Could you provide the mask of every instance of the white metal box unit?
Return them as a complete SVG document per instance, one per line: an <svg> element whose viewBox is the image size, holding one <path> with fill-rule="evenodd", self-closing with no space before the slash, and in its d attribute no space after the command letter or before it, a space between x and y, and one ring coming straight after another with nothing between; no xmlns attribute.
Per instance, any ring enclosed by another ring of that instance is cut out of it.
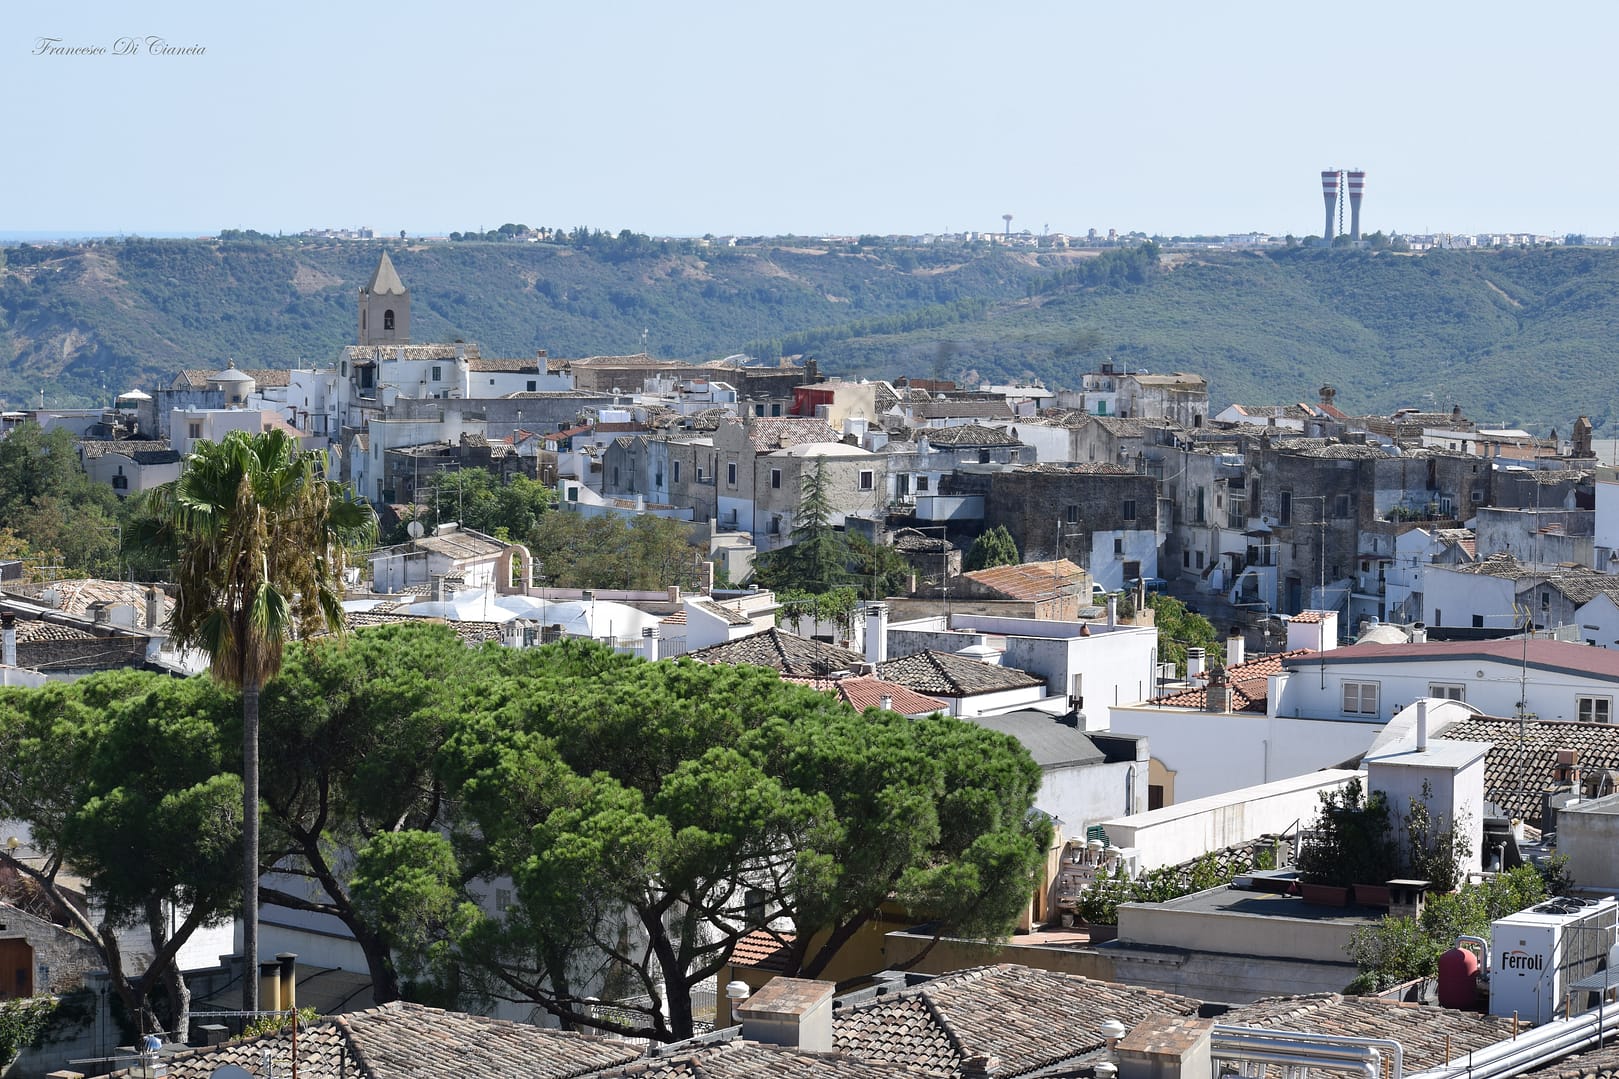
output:
<svg viewBox="0 0 1619 1079"><path fill-rule="evenodd" d="M1612 895L1596 899L1559 897L1493 922L1490 961L1490 1013L1539 1025L1567 1012L1569 985L1581 978L1594 973L1615 943L1616 928L1619 924L1619 904Z"/></svg>

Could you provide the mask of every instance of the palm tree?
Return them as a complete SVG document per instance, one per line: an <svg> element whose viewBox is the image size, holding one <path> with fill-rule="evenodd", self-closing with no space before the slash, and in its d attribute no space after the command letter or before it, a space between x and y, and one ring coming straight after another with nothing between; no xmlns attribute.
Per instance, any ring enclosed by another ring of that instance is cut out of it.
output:
<svg viewBox="0 0 1619 1079"><path fill-rule="evenodd" d="M145 507L159 539L175 544L177 595L169 626L175 643L207 653L214 678L242 689L243 708L244 862L243 866L244 1010L258 1009L259 759L259 704L262 687L280 671L286 638L342 629L341 584L344 555L375 537L375 518L370 508L324 476L324 454L303 450L281 429L262 433L231 432L220 442L200 442L187 458L181 478L149 493Z"/></svg>

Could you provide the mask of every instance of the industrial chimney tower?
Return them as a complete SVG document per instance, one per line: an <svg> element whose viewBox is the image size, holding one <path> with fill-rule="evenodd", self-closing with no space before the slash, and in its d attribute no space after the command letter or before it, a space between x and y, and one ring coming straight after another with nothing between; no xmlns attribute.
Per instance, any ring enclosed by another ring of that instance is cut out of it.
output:
<svg viewBox="0 0 1619 1079"><path fill-rule="evenodd" d="M1350 236L1352 241L1361 240L1360 213L1365 181L1365 171L1352 170L1347 173L1347 184L1351 215Z"/></svg>
<svg viewBox="0 0 1619 1079"><path fill-rule="evenodd" d="M1340 178L1340 170L1334 169L1321 172L1323 196L1325 205L1325 220L1323 238L1330 243L1334 237L1334 213L1337 201Z"/></svg>

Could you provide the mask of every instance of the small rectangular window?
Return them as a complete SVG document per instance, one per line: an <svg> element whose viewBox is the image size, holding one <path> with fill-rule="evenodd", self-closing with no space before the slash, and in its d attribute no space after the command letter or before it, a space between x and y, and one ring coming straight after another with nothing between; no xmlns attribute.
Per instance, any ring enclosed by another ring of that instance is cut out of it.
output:
<svg viewBox="0 0 1619 1079"><path fill-rule="evenodd" d="M1291 522L1291 496L1290 492L1282 492L1280 496L1279 521L1280 525L1289 525Z"/></svg>
<svg viewBox="0 0 1619 1079"><path fill-rule="evenodd" d="M1339 494L1335 496L1334 509L1334 516L1338 518L1344 518L1350 516L1350 497L1346 494Z"/></svg>
<svg viewBox="0 0 1619 1079"><path fill-rule="evenodd" d="M1347 681L1342 684L1342 709L1345 715L1374 716L1379 715L1379 682L1351 682Z"/></svg>
<svg viewBox="0 0 1619 1079"><path fill-rule="evenodd" d="M874 473L869 470L861 470L859 473L859 489L862 491L869 491L873 489L874 485Z"/></svg>
<svg viewBox="0 0 1619 1079"><path fill-rule="evenodd" d="M1072 524L1078 523L1079 519L1079 509L1077 504L1070 504L1065 507L1065 523Z"/></svg>
<svg viewBox="0 0 1619 1079"><path fill-rule="evenodd" d="M202 436L202 422L192 422L188 424L188 437L191 439L200 439Z"/></svg>
<svg viewBox="0 0 1619 1079"><path fill-rule="evenodd" d="M1611 722L1612 706L1612 698L1604 696L1588 696L1582 695L1577 697L1577 719L1582 722L1592 722L1607 723Z"/></svg>
<svg viewBox="0 0 1619 1079"><path fill-rule="evenodd" d="M780 489L781 485L781 470L778 468L772 468L770 471L770 485L772 489Z"/></svg>
<svg viewBox="0 0 1619 1079"><path fill-rule="evenodd" d="M672 479L673 483L678 484L681 478L681 462L677 461L672 463Z"/></svg>
<svg viewBox="0 0 1619 1079"><path fill-rule="evenodd" d="M431 381L441 381L442 377L442 368L436 365L431 368Z"/></svg>
<svg viewBox="0 0 1619 1079"><path fill-rule="evenodd" d="M1124 552L1124 546L1122 537L1115 537L1113 543L1113 551L1116 556L1121 556Z"/></svg>
<svg viewBox="0 0 1619 1079"><path fill-rule="evenodd" d="M1443 684L1436 683L1428 685L1428 697L1460 701L1466 701L1465 686L1456 684Z"/></svg>
<svg viewBox="0 0 1619 1079"><path fill-rule="evenodd" d="M526 388L527 392L535 392L537 389L537 382L534 380L528 380L526 383Z"/></svg>
<svg viewBox="0 0 1619 1079"><path fill-rule="evenodd" d="M1121 515L1124 520L1133 521L1137 519L1137 508L1135 499L1123 500L1121 508Z"/></svg>
<svg viewBox="0 0 1619 1079"><path fill-rule="evenodd" d="M1195 559L1196 563L1196 568L1200 570L1204 568L1205 564L1205 553L1201 550L1196 553Z"/></svg>
<svg viewBox="0 0 1619 1079"><path fill-rule="evenodd" d="M927 492L930 488L930 477L923 475L916 478L916 488L918 492Z"/></svg>
<svg viewBox="0 0 1619 1079"><path fill-rule="evenodd" d="M734 487L737 483L737 466L736 462L727 462L727 485Z"/></svg>

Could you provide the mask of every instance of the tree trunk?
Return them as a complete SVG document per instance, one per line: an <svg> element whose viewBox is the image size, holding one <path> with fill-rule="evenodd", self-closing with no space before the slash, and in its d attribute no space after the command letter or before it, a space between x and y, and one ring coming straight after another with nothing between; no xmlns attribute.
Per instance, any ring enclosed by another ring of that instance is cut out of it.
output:
<svg viewBox="0 0 1619 1079"><path fill-rule="evenodd" d="M157 966L168 1000L173 1040L184 1043L189 1040L189 1014L191 995L176 958L172 957ZM164 901L154 896L148 901L146 910L149 932L155 957L160 957L170 940L164 912Z"/></svg>
<svg viewBox="0 0 1619 1079"><path fill-rule="evenodd" d="M259 1010L258 932L259 840L259 719L260 687L254 679L243 685L243 799L244 809L243 832L243 945L244 967L242 992L243 1010L251 1013Z"/></svg>

